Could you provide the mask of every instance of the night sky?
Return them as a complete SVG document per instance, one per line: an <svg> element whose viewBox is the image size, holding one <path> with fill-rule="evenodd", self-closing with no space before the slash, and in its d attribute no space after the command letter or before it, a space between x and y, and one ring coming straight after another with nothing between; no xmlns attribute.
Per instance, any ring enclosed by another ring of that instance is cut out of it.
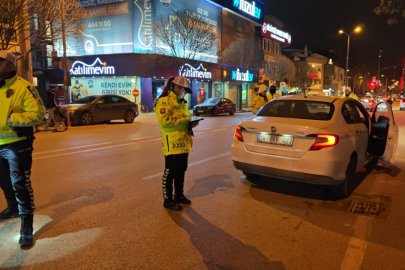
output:
<svg viewBox="0 0 405 270"><path fill-rule="evenodd" d="M344 68L346 58L347 36L338 34L339 29L343 29L346 32L352 31L356 26L360 24L364 25L363 31L358 34L356 33L351 36L349 67L357 63L367 62L377 68L378 64L379 49L383 50L381 62L381 68L396 65L400 65L405 63L405 18L399 17L399 24L391 26L387 24L388 16L379 16L374 13L373 8L379 5L380 0L341 0L337 1L325 0L262 0L265 4L267 12L281 20L285 25L285 30L289 32L292 36L292 48L298 48L303 49L305 45L308 45L308 50L335 50L339 55L338 65ZM393 74L393 69L381 70L380 74L389 73ZM395 72L399 78L401 72L401 68L397 68Z"/></svg>

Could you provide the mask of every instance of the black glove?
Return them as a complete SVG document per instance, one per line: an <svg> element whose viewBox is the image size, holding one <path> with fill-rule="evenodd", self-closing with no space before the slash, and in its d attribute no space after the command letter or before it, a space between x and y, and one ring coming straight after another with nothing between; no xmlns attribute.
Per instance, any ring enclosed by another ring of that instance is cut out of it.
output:
<svg viewBox="0 0 405 270"><path fill-rule="evenodd" d="M16 133L18 137L22 137L26 136L28 138L26 139L31 139L31 140L35 139L33 129L33 127L14 127L13 129Z"/></svg>

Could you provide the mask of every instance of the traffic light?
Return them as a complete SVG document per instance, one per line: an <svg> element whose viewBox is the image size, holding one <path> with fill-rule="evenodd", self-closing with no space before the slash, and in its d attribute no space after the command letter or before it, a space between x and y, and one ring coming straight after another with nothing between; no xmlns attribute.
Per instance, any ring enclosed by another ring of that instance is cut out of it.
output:
<svg viewBox="0 0 405 270"><path fill-rule="evenodd" d="M376 87L376 82L373 82L373 81L369 83L370 88L372 88L372 89Z"/></svg>

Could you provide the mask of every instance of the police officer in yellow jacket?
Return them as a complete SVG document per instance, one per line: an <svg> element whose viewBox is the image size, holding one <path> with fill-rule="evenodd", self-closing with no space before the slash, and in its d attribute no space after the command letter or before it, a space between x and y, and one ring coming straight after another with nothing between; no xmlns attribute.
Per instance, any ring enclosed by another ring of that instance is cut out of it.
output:
<svg viewBox="0 0 405 270"><path fill-rule="evenodd" d="M171 77L168 81L154 108L156 113L160 130L162 137L162 150L165 157L165 168L162 183L163 187L164 207L173 210L178 211L182 209L180 203L189 204L192 202L183 194L185 173L188 166L188 155L192 150L192 141L191 128L198 124L190 125L190 115L184 97L186 93L191 94L190 83L185 77L179 76L175 78ZM174 189L175 196L173 201L173 181L174 183Z"/></svg>
<svg viewBox="0 0 405 270"><path fill-rule="evenodd" d="M0 186L4 192L8 207L0 215L0 220L21 216L21 227L19 244L23 248L29 248L33 246L33 213L35 209L33 192L30 179L32 160L33 142L34 138L33 133L33 127L39 123L43 118L46 111L44 107L37 91L33 86L16 74L16 59L14 55L6 51L0 51Z"/></svg>
<svg viewBox="0 0 405 270"><path fill-rule="evenodd" d="M345 86L347 87L344 87L345 94L341 97L346 97L356 99L354 100L359 100L359 99L356 94L355 94L351 92L351 87L349 86Z"/></svg>
<svg viewBox="0 0 405 270"><path fill-rule="evenodd" d="M252 106L252 110L253 114L257 114L255 113L264 105L268 102L268 99L266 94L268 90L268 88L265 84L261 84L258 91L258 94L254 100Z"/></svg>
<svg viewBox="0 0 405 270"><path fill-rule="evenodd" d="M276 89L276 84L275 86L274 84L270 86L270 91L268 92L270 92L267 96L268 101L270 101L277 98L281 96L280 94L276 93L277 87Z"/></svg>

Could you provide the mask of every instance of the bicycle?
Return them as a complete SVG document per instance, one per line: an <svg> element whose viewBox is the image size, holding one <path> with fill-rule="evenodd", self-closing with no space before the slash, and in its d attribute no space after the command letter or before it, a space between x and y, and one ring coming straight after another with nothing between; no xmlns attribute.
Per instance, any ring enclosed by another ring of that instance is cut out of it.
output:
<svg viewBox="0 0 405 270"><path fill-rule="evenodd" d="M139 108L140 106L140 111L143 113L148 113L149 109L148 107L142 104L140 104Z"/></svg>

